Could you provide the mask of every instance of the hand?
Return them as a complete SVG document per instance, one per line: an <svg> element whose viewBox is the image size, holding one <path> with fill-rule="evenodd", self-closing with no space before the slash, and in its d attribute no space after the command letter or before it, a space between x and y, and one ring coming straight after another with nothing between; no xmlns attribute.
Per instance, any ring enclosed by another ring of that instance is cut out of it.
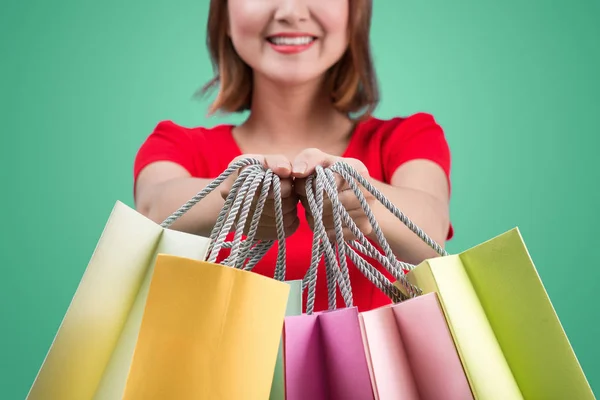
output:
<svg viewBox="0 0 600 400"><path fill-rule="evenodd" d="M294 177L294 189L305 209L306 217L310 226L314 231L314 219L307 202L306 191L306 177L314 173L318 165L326 168L338 161L344 161L364 177L368 179L370 175L365 165L359 160L352 158L344 158L327 154L317 149L312 148L305 150L298 155L293 163L292 177ZM371 234L372 228L354 192L343 178L336 173L336 187L339 200L362 233L366 236ZM323 223L330 239L335 241L335 234L332 203L324 192ZM369 205L371 207L375 198L359 184L359 186ZM356 239L349 229L344 225L344 240L350 240Z"/></svg>
<svg viewBox="0 0 600 400"><path fill-rule="evenodd" d="M294 233L299 225L299 219L297 213L297 206L299 199L297 195L293 190L293 181L291 175L292 168L290 162L285 156L279 155L257 155L245 154L234 159L232 163L240 159L249 158L254 158L260 161L263 166L271 170L280 178L283 216L283 220L286 238ZM274 198L272 188L271 188L263 209L259 223L255 239L266 240L270 240L277 239ZM221 184L221 196L226 199L234 182L237 178L242 169L240 169ZM250 226L252 217L255 213L257 200L260 196L260 187L256 192L252 207L244 228L244 234L247 234Z"/></svg>

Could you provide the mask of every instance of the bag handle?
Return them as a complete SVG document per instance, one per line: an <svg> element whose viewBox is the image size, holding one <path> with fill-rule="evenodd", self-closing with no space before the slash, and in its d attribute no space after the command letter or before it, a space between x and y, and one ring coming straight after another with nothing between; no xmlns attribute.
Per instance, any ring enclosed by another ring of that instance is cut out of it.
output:
<svg viewBox="0 0 600 400"><path fill-rule="evenodd" d="M230 176L241 169L239 175L234 182L221 210L210 236L207 261L215 263L221 248L231 248L230 255L220 264L242 269L251 270L269 250L275 244L274 240L263 241L255 239L259 221L263 211L270 190L273 190L277 232L278 252L274 278L281 281L285 280L286 270L285 261L286 257L285 232L283 219L280 178L270 170L263 167L261 162L253 158L244 158L231 163L228 168L204 188L161 223L161 227L168 228L183 215L202 200L219 186ZM260 194L255 204L256 208L251 220L246 239L242 239L244 229L259 186L261 187ZM231 242L227 242L226 237L234 228L234 238Z"/></svg>
<svg viewBox="0 0 600 400"><path fill-rule="evenodd" d="M313 249L310 267L303 281L304 288L308 287L307 306L307 314L313 314L316 288L317 268L324 248L326 252L326 264L328 295L328 310L336 309L336 280L340 285L341 293L347 308L352 306L352 294L346 258L346 253L360 271L381 290L392 299L396 301L401 295L400 291L376 269L359 256L343 239L343 232L342 219L359 236L363 236L350 217L338 198L334 175L331 170L317 167L316 173L307 178L306 188L308 203L315 222L313 241ZM334 244L329 240L322 221L323 205L323 194L325 190L335 211L333 217L337 248L339 257L335 258ZM381 262L386 263L387 259L383 258ZM388 263L388 269L392 267ZM313 192L313 183L315 188Z"/></svg>
<svg viewBox="0 0 600 400"><path fill-rule="evenodd" d="M341 292L347 306L352 305L351 298L346 293L350 288L345 259L346 254L366 277L395 302L405 300L421 294L421 290L408 282L402 269L412 270L415 266L396 259L362 192L358 186L357 181L415 234L439 254L444 256L448 253L416 225L361 175L347 163L340 161L327 168L317 167L314 175L307 177L307 194L309 206L315 219L315 242L313 242L313 254L317 240L325 249L333 245L328 239L322 222L323 190L327 193L334 209L334 225L336 233L336 244L340 259L340 266L326 265L328 277L333 275L337 279L328 280L329 308L335 308L335 286L336 280L340 285ZM385 256L370 243L358 228L338 199L334 172L339 174L346 181L357 197L372 227ZM306 275L304 284L308 287L307 313L313 313L316 281L316 266L319 261L313 261ZM377 259L405 289L406 295L401 291L379 271L363 259L353 247L362 253ZM349 242L343 241L341 219L357 239ZM316 194L312 192L314 183Z"/></svg>
<svg viewBox="0 0 600 400"><path fill-rule="evenodd" d="M349 277L349 273L343 247L338 247L338 258L332 244L329 240L322 220L323 210L323 195L324 187L322 179L314 179L315 175L311 175L307 178L306 185L307 198L314 221L313 243L310 266L303 280L303 290L308 286L307 307L307 314L313 313L316 290L317 267L324 252L325 257L328 294L328 309L336 309L336 281L339 281L342 296L347 307L351 307L353 303ZM338 214L334 213L334 223L337 242L343 241L341 220ZM334 202L339 199L330 196ZM316 189L313 192L313 181Z"/></svg>
<svg viewBox="0 0 600 400"><path fill-rule="evenodd" d="M444 256L448 253L426 234L350 165L341 160L327 168L317 167L315 173L307 178L307 192L308 202L315 221L311 259L311 263L303 280L303 290L308 289L307 313L313 313L316 288L316 271L321 258L325 256L329 309L336 308L336 287L339 283L345 306L353 306L352 294L346 257L350 259L361 272L393 301L402 301L420 294L421 290L408 282L402 269L412 270L415 266L398 260L393 253L357 183L361 185L414 233L439 254ZM219 186L231 175L241 169L220 212L210 237L208 262L215 262L220 249L231 248L231 254L221 264L251 270L274 244L274 240L263 241L255 239L258 223L262 214L269 190L273 190L277 232L278 254L274 278L283 281L286 275L285 258L286 250L282 208L280 178L270 170L263 167L261 162L253 158L244 158L231 163L228 168L196 195L163 221L160 226L167 228ZM334 173L339 174L349 185L359 200L366 215L385 254L381 254L360 231L339 200ZM335 243L329 240L322 221L324 191L328 196L334 208ZM375 258L402 284L407 294L403 293L378 270L361 257L359 253ZM241 240L247 219L259 185L261 189L246 240ZM343 222L358 239L348 242L343 239ZM226 238L235 224L234 240L227 243Z"/></svg>

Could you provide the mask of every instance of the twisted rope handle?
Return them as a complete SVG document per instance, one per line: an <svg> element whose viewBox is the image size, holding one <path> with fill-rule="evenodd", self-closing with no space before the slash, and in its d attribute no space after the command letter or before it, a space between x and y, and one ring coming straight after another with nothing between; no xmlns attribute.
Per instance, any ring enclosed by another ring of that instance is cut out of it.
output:
<svg viewBox="0 0 600 400"><path fill-rule="evenodd" d="M314 229L311 260L311 264L303 280L303 290L308 286L307 307L307 313L311 315L314 309L314 305L316 290L317 268L323 253L325 253L326 273L328 292L328 308L331 310L336 308L336 280L340 283L341 292L344 300L347 307L351 307L353 303L349 277L349 273L344 254L344 249L338 247L339 258L337 258L332 244L328 239L326 231L322 220L323 210L323 184L322 180L315 180L314 174L307 178L306 185L307 198L315 224ZM334 221L336 233L336 238L343 241L343 236L341 220L337 218ZM312 186L315 181L316 191L316 198ZM341 268L338 264L338 259L341 263Z"/></svg>
<svg viewBox="0 0 600 400"><path fill-rule="evenodd" d="M394 301L398 301L402 294L383 274L365 261L343 240L343 231L342 220L353 232L358 237L375 251L379 253L366 239L349 215L337 196L335 177L331 171L317 166L316 174L307 177L306 190L308 203L315 222L311 265L304 279L304 288L308 287L307 306L307 314L313 314L316 289L317 267L323 248L329 255L326 259L326 266L328 289L328 306L330 310L336 308L336 281L339 283L343 299L347 307L352 307L352 294L346 258L346 252L353 263L365 276ZM329 239L322 221L323 209L323 194L325 190L334 208L334 219L335 239L339 256L337 265L333 249L333 244ZM386 258L380 257L383 264L387 264L389 269L393 269ZM359 244L359 248L364 251L364 247ZM313 190L313 182L315 187L316 195Z"/></svg>
<svg viewBox="0 0 600 400"><path fill-rule="evenodd" d="M342 176L349 184L361 202L361 206L372 224L378 240L383 248L387 256L391 259L396 259L389 245L377 223L364 196L352 178L356 180L397 218L424 242L441 256L446 256L449 254L439 244L432 239L404 214L364 177L348 164L340 160L330 167L331 171L336 172ZM411 267L410 269L415 267L409 264L403 263L403 265Z"/></svg>
<svg viewBox="0 0 600 400"><path fill-rule="evenodd" d="M207 262L215 262L221 249L231 248L230 254L221 264L240 269L251 270L269 250L275 244L274 240L262 241L255 239L259 221L263 211L270 189L273 188L278 248L278 253L274 279L284 281L286 273L285 258L286 254L285 237L281 197L281 187L279 177L269 170L264 168L258 159L244 158L234 162L222 173L201 191L172 214L161 223L162 228L168 228L188 211L213 191L235 172L242 169L239 175L234 182L221 210L210 236ZM251 220L246 239L242 239L244 229L258 190L261 185L260 194L255 204L256 208ZM230 243L225 240L234 227L234 238Z"/></svg>
<svg viewBox="0 0 600 400"><path fill-rule="evenodd" d="M426 234L361 175L348 164L340 161L328 168L317 167L315 177L307 180L307 190L308 202L315 219L315 237L319 233L319 238L327 238L322 222L317 223L317 219L321 219L323 214L323 189L327 194L331 201L334 213L334 225L336 233L336 242L340 258L341 268L330 265L326 265L330 275L336 275L339 283L344 283L344 288L340 291L350 290L350 283L344 275L345 258L346 254L360 271L385 294L394 302L402 301L421 294L421 290L408 282L402 269L412 270L415 266L398 260L393 253L364 195L356 182L357 181L415 234L438 253L443 256L447 255L446 251ZM334 172L339 174L348 184L358 199L364 212L371 225L384 254L378 251L366 238L354 222L339 200ZM358 252L372 257L382 264L404 288L406 293L402 292L379 271L360 256ZM311 264L311 269L307 272L305 285L309 287L307 306L307 313L313 313L315 291L310 289L316 285L316 268ZM342 236L340 218L357 239L349 242L344 241ZM328 290L330 301L329 306L331 310L331 292L335 293L335 288L328 284ZM316 196L312 191L313 178L315 184Z"/></svg>
<svg viewBox="0 0 600 400"><path fill-rule="evenodd" d="M361 175L346 163L340 161L328 168L317 167L315 174L308 176L306 187L308 203L315 222L311 259L311 263L303 280L303 290L308 288L307 314L313 313L316 290L317 268L321 258L325 257L329 309L336 309L336 289L338 284L347 308L353 305L352 293L346 256L373 283L395 303L419 295L422 291L407 281L403 269L412 270L414 266L396 259L357 182L369 192L414 233L439 254L443 256L447 255L446 251L428 236ZM278 253L274 279L284 281L286 273L285 267L286 244L282 208L280 179L272 171L264 168L258 159L246 158L232 163L223 173L161 223L162 228L168 228L177 220L219 186L232 174L242 169L224 203L210 236L208 262L215 262L221 249L231 247L231 253L221 264L251 271L274 244L274 240L262 241L255 238L259 223L270 189L273 189L278 248ZM357 197L385 254L375 248L356 225L338 198L335 172L344 179ZM323 221L323 192L329 196L334 212L335 241L329 240ZM360 253L372 257L384 266L404 287L406 294L400 290L378 270L361 257ZM259 187L261 187L246 239L242 239L245 226ZM344 241L342 224L346 225L357 239L352 241ZM234 227L234 240L226 243L227 236Z"/></svg>

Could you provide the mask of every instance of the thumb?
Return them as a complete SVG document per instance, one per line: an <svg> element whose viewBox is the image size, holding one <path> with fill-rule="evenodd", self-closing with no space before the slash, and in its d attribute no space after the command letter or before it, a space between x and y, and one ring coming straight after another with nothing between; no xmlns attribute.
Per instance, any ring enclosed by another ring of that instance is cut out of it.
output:
<svg viewBox="0 0 600 400"><path fill-rule="evenodd" d="M332 165L339 159L339 157L328 154L316 148L309 148L299 153L294 160L292 173L295 178L304 178L313 173L318 165L325 167Z"/></svg>

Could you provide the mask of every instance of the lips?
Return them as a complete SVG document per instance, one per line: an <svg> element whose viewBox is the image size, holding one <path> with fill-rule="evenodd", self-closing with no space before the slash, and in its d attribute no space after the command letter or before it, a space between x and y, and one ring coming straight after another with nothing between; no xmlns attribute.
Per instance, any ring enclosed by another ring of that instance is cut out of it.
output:
<svg viewBox="0 0 600 400"><path fill-rule="evenodd" d="M296 32L292 33L288 32L283 32L268 36L266 39L272 49L279 53L287 55L302 53L312 47L312 46L318 38L308 33L300 32Z"/></svg>
<svg viewBox="0 0 600 400"><path fill-rule="evenodd" d="M310 44L316 40L316 37L307 35L303 36L286 36L279 35L275 36L271 36L266 39L273 44L279 46L305 46Z"/></svg>

